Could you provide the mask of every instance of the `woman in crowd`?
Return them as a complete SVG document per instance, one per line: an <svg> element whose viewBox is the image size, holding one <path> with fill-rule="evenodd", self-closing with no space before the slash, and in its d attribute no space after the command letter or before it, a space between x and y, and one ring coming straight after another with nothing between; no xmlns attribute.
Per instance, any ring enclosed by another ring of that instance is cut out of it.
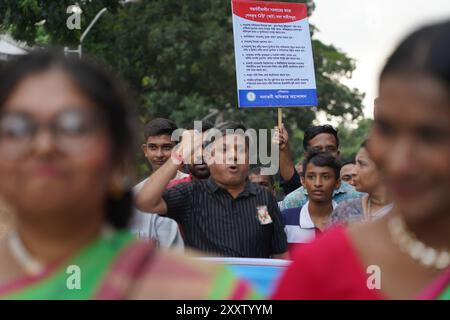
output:
<svg viewBox="0 0 450 320"><path fill-rule="evenodd" d="M450 20L443 23L422 28L403 41L388 60L380 76L377 113L370 137L369 153L381 173L395 205L391 213L367 223L355 224L348 228L336 227L308 247L300 248L293 256L294 261L282 278L273 297L277 299L450 299L450 80Z"/></svg>
<svg viewBox="0 0 450 320"><path fill-rule="evenodd" d="M0 75L0 194L14 208L15 218L14 228L7 237L0 240L0 299L165 299L240 298L247 297L250 291L245 283L238 281L224 268L208 266L177 255L156 251L151 243L135 241L126 228L132 211L132 198L128 183L134 152L133 129L129 108L122 93L115 81L91 64L48 53L33 53L6 67Z"/></svg>
<svg viewBox="0 0 450 320"><path fill-rule="evenodd" d="M380 218L392 210L393 206L388 199L388 193L385 185L382 181L380 174L368 151L369 145L369 140L366 140L361 146L356 156L356 163L353 172L356 191L367 193L362 198L349 200L338 205L332 213L330 224L333 225L337 223L346 225L353 222L364 220L371 220L376 218Z"/></svg>

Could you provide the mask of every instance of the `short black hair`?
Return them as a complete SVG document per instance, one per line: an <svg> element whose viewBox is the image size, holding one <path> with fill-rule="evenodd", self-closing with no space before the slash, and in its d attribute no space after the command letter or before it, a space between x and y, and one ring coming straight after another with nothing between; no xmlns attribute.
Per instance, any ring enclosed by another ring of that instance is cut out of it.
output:
<svg viewBox="0 0 450 320"><path fill-rule="evenodd" d="M302 176L305 176L307 166L310 162L319 167L328 167L332 168L335 174L336 181L337 180L338 180L340 176L340 171L342 166L340 161L337 159L331 154L327 152L313 152L309 154L308 154L307 158L304 160L303 165L303 169Z"/></svg>
<svg viewBox="0 0 450 320"><path fill-rule="evenodd" d="M341 168L347 165L354 165L356 164L355 160L351 160L347 161L341 163Z"/></svg>
<svg viewBox="0 0 450 320"><path fill-rule="evenodd" d="M203 132L204 132L213 128L214 128L214 126L210 121L198 120L201 121L202 131ZM189 128L192 129L196 129L195 126L194 122L193 125Z"/></svg>
<svg viewBox="0 0 450 320"><path fill-rule="evenodd" d="M431 76L442 80L447 86L450 85L450 20L445 20L447 21L424 27L416 31L403 40L400 44L388 59L380 75L380 82L386 75L397 74L403 74L407 75L414 74L422 74Z"/></svg>
<svg viewBox="0 0 450 320"><path fill-rule="evenodd" d="M249 177L251 175L262 175L261 173L262 167L258 166L253 168L252 168L249 173ZM270 182L273 187L275 183L273 175L265 175L263 176L268 176L270 178Z"/></svg>
<svg viewBox="0 0 450 320"><path fill-rule="evenodd" d="M310 126L305 132L303 142L303 147L305 152L308 150L309 142L316 136L323 133L330 134L334 136L336 140L336 147L339 148L339 143L338 132L330 125L322 125L318 126Z"/></svg>
<svg viewBox="0 0 450 320"><path fill-rule="evenodd" d="M178 129L178 128L175 122L171 120L164 118L155 118L148 122L145 126L144 131L144 136L146 141L149 137L164 135L166 135L171 136L174 131Z"/></svg>
<svg viewBox="0 0 450 320"><path fill-rule="evenodd" d="M227 121L228 122L224 122L217 125L216 128L217 129L224 135L228 132L225 131L229 130L233 130L235 131L240 129L241 130L245 132L248 129L242 123Z"/></svg>
<svg viewBox="0 0 450 320"><path fill-rule="evenodd" d="M241 131L244 133L246 146L249 147L251 142L250 138L246 133L247 129L244 124L236 122L228 121L219 124L215 126L215 129L219 130L221 134L222 138L223 137L229 132L227 131ZM214 141L211 141L207 143L208 145Z"/></svg>

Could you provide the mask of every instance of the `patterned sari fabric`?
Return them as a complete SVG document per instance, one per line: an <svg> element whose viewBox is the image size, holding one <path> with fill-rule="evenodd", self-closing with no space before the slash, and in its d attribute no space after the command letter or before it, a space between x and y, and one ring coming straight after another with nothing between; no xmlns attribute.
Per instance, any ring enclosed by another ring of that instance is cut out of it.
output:
<svg viewBox="0 0 450 320"><path fill-rule="evenodd" d="M438 300L450 300L450 283L438 297Z"/></svg>
<svg viewBox="0 0 450 320"><path fill-rule="evenodd" d="M422 300L450 300L450 266L434 281L416 298Z"/></svg>
<svg viewBox="0 0 450 320"><path fill-rule="evenodd" d="M156 250L153 245L147 242L136 241L128 232L117 232L111 235L100 238L63 263L50 267L40 275L32 277L25 277L0 286L0 299L35 299L62 300L75 299L79 300L88 299L244 299L258 298L247 283L238 279L227 269L223 266L210 265L203 262L193 260L178 254L160 251Z"/></svg>

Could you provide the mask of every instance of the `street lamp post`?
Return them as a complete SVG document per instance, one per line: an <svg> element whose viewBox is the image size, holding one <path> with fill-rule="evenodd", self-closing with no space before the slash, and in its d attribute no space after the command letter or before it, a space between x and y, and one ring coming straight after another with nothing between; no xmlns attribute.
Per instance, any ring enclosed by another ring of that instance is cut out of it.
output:
<svg viewBox="0 0 450 320"><path fill-rule="evenodd" d="M67 56L68 53L78 53L79 58L81 59L82 57L82 45L83 41L89 32L97 21L101 16L101 15L107 11L107 10L106 6L105 8L101 9L94 18L83 33L80 38L80 41L77 49L69 49L69 47L64 47L64 52Z"/></svg>

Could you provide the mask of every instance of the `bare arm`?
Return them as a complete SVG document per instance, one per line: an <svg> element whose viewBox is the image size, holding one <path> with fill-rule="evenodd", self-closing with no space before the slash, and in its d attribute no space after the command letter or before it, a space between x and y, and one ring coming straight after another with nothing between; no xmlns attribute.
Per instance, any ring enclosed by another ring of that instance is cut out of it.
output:
<svg viewBox="0 0 450 320"><path fill-rule="evenodd" d="M195 137L196 133L191 130L183 132L182 141L173 149L172 156L168 161L149 177L142 188L138 193L136 197L136 206L140 211L162 214L166 214L168 209L167 205L162 196L165 190L167 185L175 175L180 166L190 160L191 155L199 144L201 145L201 138Z"/></svg>
<svg viewBox="0 0 450 320"><path fill-rule="evenodd" d="M279 145L280 165L280 174L284 181L289 181L294 174L294 170L295 170L291 155L289 150L288 143L288 139L289 139L287 130L285 128L283 123L281 128L275 127L275 133L273 138L273 142Z"/></svg>
<svg viewBox="0 0 450 320"><path fill-rule="evenodd" d="M153 173L147 180L140 191L136 194L136 207L140 210L144 212L149 212L161 214L167 214L167 205L162 197L167 185L172 178L176 175L179 166L174 163L170 158L166 163Z"/></svg>

